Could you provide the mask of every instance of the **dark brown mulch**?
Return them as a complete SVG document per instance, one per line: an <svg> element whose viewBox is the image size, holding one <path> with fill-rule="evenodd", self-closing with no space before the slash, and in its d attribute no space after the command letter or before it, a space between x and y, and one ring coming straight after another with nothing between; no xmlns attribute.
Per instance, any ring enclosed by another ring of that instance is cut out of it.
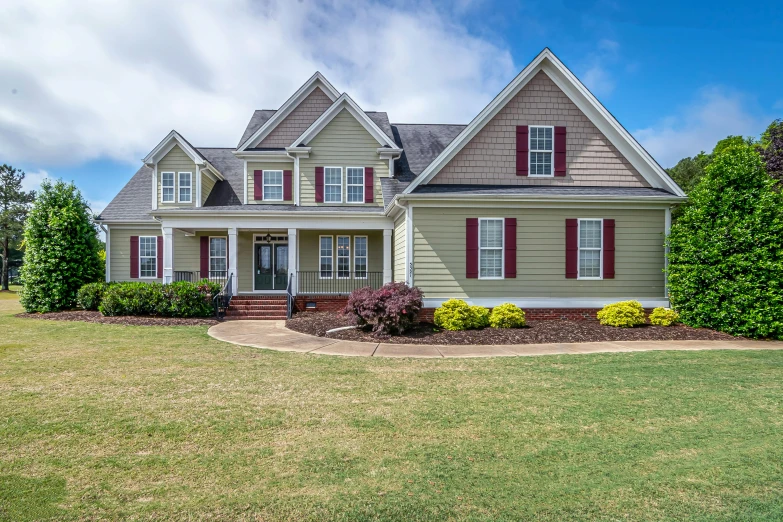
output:
<svg viewBox="0 0 783 522"><path fill-rule="evenodd" d="M94 323L127 325L128 326L188 326L211 325L218 324L217 320L210 318L178 318L147 316L117 316L111 317L103 316L100 312L96 311L73 310L71 311L55 312L42 314L34 313L25 313L17 314L15 317L37 319L67 321L78 321Z"/></svg>
<svg viewBox="0 0 783 522"><path fill-rule="evenodd" d="M666 327L648 325L635 328L619 328L604 326L593 320L576 321L556 320L528 321L528 327L517 329L502 329L488 328L481 330L455 331L442 330L430 323L421 323L405 335L380 338L367 331L356 329L345 330L329 334L329 338L358 341L419 344L459 345L482 344L490 345L509 344L562 343L618 341L679 340L736 340L737 338L727 334L707 329L699 329L681 325ZM292 330L318 336L326 336L326 330L351 325L350 321L341 315L333 312L312 312L297 314L285 324Z"/></svg>

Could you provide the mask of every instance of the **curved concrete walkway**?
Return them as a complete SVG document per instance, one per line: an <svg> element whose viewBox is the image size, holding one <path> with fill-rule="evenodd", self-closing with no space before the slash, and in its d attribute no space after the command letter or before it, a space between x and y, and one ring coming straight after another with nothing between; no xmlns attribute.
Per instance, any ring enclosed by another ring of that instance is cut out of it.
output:
<svg viewBox="0 0 783 522"><path fill-rule="evenodd" d="M228 321L212 326L207 332L215 339L235 344L279 351L346 356L437 358L519 356L629 352L660 350L750 350L783 349L783 342L773 341L635 341L547 344L491 345L421 345L346 341L308 335L287 329L284 321Z"/></svg>

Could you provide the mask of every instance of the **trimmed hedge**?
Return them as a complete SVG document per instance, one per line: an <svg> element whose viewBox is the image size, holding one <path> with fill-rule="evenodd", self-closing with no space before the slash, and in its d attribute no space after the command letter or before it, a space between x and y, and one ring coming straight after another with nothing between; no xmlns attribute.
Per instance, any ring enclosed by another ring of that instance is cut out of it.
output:
<svg viewBox="0 0 783 522"><path fill-rule="evenodd" d="M649 317L650 324L660 326L670 326L678 322L679 318L679 314L674 310L662 307L658 307L653 310Z"/></svg>
<svg viewBox="0 0 783 522"><path fill-rule="evenodd" d="M607 305L597 313L597 318L602 325L626 328L638 326L645 324L645 312L640 302L631 300L614 303Z"/></svg>
<svg viewBox="0 0 783 522"><path fill-rule="evenodd" d="M479 306L470 306L465 301L458 299L449 299L440 306L434 313L434 323L438 326L447 330L456 331L471 329L480 329L489 325L489 309Z"/></svg>
<svg viewBox="0 0 783 522"><path fill-rule="evenodd" d="M108 286L106 283L98 282L100 283L91 283L84 285L78 290L76 300L78 306L83 309L93 311L97 310L103 298L103 296Z"/></svg>
<svg viewBox="0 0 783 522"><path fill-rule="evenodd" d="M489 318L489 324L494 328L520 328L526 326L525 312L517 306L511 303L505 303L493 308Z"/></svg>
<svg viewBox="0 0 783 522"><path fill-rule="evenodd" d="M98 310L105 316L148 315L174 317L208 317L214 314L213 296L220 292L220 284L204 280L198 283L194 283L183 281L169 284L136 282L113 283L106 286ZM87 289L84 294L91 293L92 289Z"/></svg>

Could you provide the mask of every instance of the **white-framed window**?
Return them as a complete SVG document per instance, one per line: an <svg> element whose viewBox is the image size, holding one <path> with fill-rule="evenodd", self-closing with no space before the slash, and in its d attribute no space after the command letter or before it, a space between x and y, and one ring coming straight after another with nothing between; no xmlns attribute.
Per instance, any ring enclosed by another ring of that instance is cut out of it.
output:
<svg viewBox="0 0 783 522"><path fill-rule="evenodd" d="M262 174L263 184L263 201L283 201L283 170L264 170Z"/></svg>
<svg viewBox="0 0 783 522"><path fill-rule="evenodd" d="M504 220L503 218L479 218L479 279L503 279L503 274Z"/></svg>
<svg viewBox="0 0 783 522"><path fill-rule="evenodd" d="M157 236L139 236L139 278L157 278Z"/></svg>
<svg viewBox="0 0 783 522"><path fill-rule="evenodd" d="M367 279L368 263L368 240L367 236L354 236L354 279Z"/></svg>
<svg viewBox="0 0 783 522"><path fill-rule="evenodd" d="M350 203L364 203L364 178L365 172L364 167L347 167L346 172L347 202Z"/></svg>
<svg viewBox="0 0 783 522"><path fill-rule="evenodd" d="M337 236L337 278L341 279L350 278L350 244L351 240L350 236Z"/></svg>
<svg viewBox="0 0 783 522"><path fill-rule="evenodd" d="M221 278L227 276L227 237L209 237L209 278Z"/></svg>
<svg viewBox="0 0 783 522"><path fill-rule="evenodd" d="M578 219L578 244L579 248L578 269L578 279L603 279L603 274L602 267L603 257L602 253L603 247L603 219Z"/></svg>
<svg viewBox="0 0 783 522"><path fill-rule="evenodd" d="M529 176L548 177L554 176L553 165L554 127L550 126L529 126Z"/></svg>
<svg viewBox="0 0 783 522"><path fill-rule="evenodd" d="M192 203L192 172L178 172L179 182L179 202L184 203Z"/></svg>
<svg viewBox="0 0 783 522"><path fill-rule="evenodd" d="M333 236L319 236L319 270L320 272L319 277L322 279L330 279L333 275Z"/></svg>
<svg viewBox="0 0 783 522"><path fill-rule="evenodd" d="M161 172L161 203L175 203L175 172Z"/></svg>
<svg viewBox="0 0 783 522"><path fill-rule="evenodd" d="M324 167L324 202L329 203L342 203L342 167Z"/></svg>

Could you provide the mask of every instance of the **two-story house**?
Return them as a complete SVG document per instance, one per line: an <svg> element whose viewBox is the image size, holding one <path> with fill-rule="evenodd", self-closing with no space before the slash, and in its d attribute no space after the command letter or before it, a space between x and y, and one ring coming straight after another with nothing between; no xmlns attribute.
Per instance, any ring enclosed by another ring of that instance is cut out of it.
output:
<svg viewBox="0 0 783 522"><path fill-rule="evenodd" d="M146 156L140 169L101 214L99 221L107 231L107 281L169 281L209 278L230 282L233 295L270 297L284 294L289 286L300 307L333 305L355 288L398 280L422 288L427 309L455 297L486 306L512 301L534 314L578 315L620 299L637 299L648 307L667 305L665 237L669 228L671 207L685 200L683 191L551 51L546 48L467 125L393 124L386 113L365 111L347 94L339 92L318 72L276 110L255 110L236 148L195 147L174 130ZM245 317L278 317L278 313L259 307L244 310Z"/></svg>

